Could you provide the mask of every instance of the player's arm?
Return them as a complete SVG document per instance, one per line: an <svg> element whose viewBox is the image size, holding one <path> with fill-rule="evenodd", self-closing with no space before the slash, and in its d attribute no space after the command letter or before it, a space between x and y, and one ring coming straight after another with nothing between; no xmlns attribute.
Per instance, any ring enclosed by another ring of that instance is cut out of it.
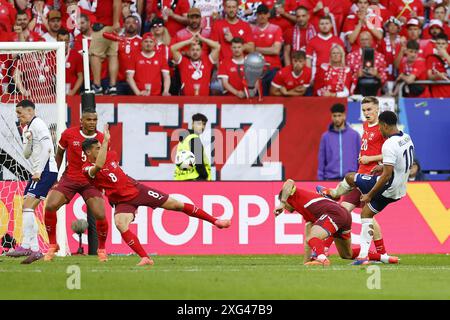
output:
<svg viewBox="0 0 450 320"><path fill-rule="evenodd" d="M63 149L59 146L58 145L57 151L55 157L56 162L58 170L60 169L64 156L65 152L65 149Z"/></svg>
<svg viewBox="0 0 450 320"><path fill-rule="evenodd" d="M311 249L307 242L308 241L304 241L304 263L308 262L310 260L311 254ZM312 223L310 222L306 222L305 224L304 239L309 239L309 235L311 231L312 225Z"/></svg>
<svg viewBox="0 0 450 320"><path fill-rule="evenodd" d="M181 61L182 55L180 51L183 47L188 46L189 46L196 41L197 38L195 37L190 37L192 38L182 41L181 41L172 45L170 49L173 57L173 61L177 64L179 64Z"/></svg>
<svg viewBox="0 0 450 320"><path fill-rule="evenodd" d="M103 131L104 137L103 142L101 146L94 166L90 167L88 173L91 178L94 178L97 173L102 169L106 161L106 160L110 138L109 130L108 128L108 124L106 124L104 128L104 133Z"/></svg>
<svg viewBox="0 0 450 320"><path fill-rule="evenodd" d="M27 131L23 133L25 135L27 139L27 144L26 142L25 147L23 151L24 157L27 159L29 159L32 153L32 135L31 131Z"/></svg>
<svg viewBox="0 0 450 320"><path fill-rule="evenodd" d="M283 185L280 200L280 204L275 208L274 213L277 216L282 213L283 213L285 208L286 202L289 197L290 196L295 185L295 182L291 179L287 179Z"/></svg>
<svg viewBox="0 0 450 320"><path fill-rule="evenodd" d="M52 142L50 137L44 136L39 142L41 145L41 150L37 150L40 148L33 148L32 155L32 159L38 159L32 163L32 171L33 175L32 180L36 181L40 179L42 173L49 159L53 146Z"/></svg>
<svg viewBox="0 0 450 320"><path fill-rule="evenodd" d="M382 161L382 154L378 154L380 155L367 156L365 155L358 158L359 162L363 164L367 164L371 162L378 162Z"/></svg>
<svg viewBox="0 0 450 320"><path fill-rule="evenodd" d="M378 194L391 178L393 174L394 166L389 164L384 164L383 167L383 172L374 186L367 194L361 196L361 201L368 202L370 202L373 197Z"/></svg>
<svg viewBox="0 0 450 320"><path fill-rule="evenodd" d="M219 42L203 37L200 33L198 36L198 37L202 42L206 43L211 50L210 55L211 59L214 64L217 64L219 56L221 46L220 46Z"/></svg>
<svg viewBox="0 0 450 320"><path fill-rule="evenodd" d="M77 75L77 79L72 90L70 90L69 95L71 96L76 95L79 91L83 83L84 79L83 72L78 72Z"/></svg>
<svg viewBox="0 0 450 320"><path fill-rule="evenodd" d="M290 58L291 50L291 45L285 43L283 51L284 50L283 54L284 56L285 66L287 66L291 65L291 56Z"/></svg>
<svg viewBox="0 0 450 320"><path fill-rule="evenodd" d="M279 55L281 51L282 45L282 43L277 41L272 46L268 47L257 47L256 46L255 51L260 53L264 55Z"/></svg>

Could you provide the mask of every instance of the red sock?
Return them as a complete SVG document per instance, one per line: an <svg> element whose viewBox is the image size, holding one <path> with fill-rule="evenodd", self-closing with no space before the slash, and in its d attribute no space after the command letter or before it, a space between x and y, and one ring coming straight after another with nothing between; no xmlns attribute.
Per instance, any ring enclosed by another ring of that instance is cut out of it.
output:
<svg viewBox="0 0 450 320"><path fill-rule="evenodd" d="M184 207L182 211L188 215L194 217L204 220L205 220L213 224L214 224L217 219L204 211L200 208L188 203L184 203Z"/></svg>
<svg viewBox="0 0 450 320"><path fill-rule="evenodd" d="M53 211L45 210L45 214L44 219L48 236L49 238L49 243L52 244L56 244L56 230L57 216L56 211Z"/></svg>
<svg viewBox="0 0 450 320"><path fill-rule="evenodd" d="M308 242L308 244L310 247L317 255L318 256L322 254L324 254L324 241L316 237L313 238L311 238Z"/></svg>
<svg viewBox="0 0 450 320"><path fill-rule="evenodd" d="M386 251L383 240L382 238L378 240L374 240L374 244L376 248L377 253L382 254L386 254Z"/></svg>
<svg viewBox="0 0 450 320"><path fill-rule="evenodd" d="M129 230L125 231L127 232L121 233L121 235L123 239L129 247L133 249L140 257L148 257L147 253L145 251L140 243L140 242L136 235Z"/></svg>
<svg viewBox="0 0 450 320"><path fill-rule="evenodd" d="M96 227L98 239L98 249L105 249L105 243L107 238L108 232L108 222L106 218L102 220L96 220Z"/></svg>
<svg viewBox="0 0 450 320"><path fill-rule="evenodd" d="M327 239L323 240L324 247L325 247L329 248L332 244L334 240L335 239L331 236L330 235Z"/></svg>
<svg viewBox="0 0 450 320"><path fill-rule="evenodd" d="M381 254L373 252L374 251L369 251L368 256L369 260L376 261L380 261L381 258ZM353 253L352 254L352 259L354 259L359 256L360 248L358 247L354 247L356 248L352 248Z"/></svg>

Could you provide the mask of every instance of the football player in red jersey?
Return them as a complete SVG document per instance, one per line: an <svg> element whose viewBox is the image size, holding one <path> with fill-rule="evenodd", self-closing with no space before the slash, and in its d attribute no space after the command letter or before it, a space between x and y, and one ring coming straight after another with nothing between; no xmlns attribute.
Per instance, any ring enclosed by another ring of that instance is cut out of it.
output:
<svg viewBox="0 0 450 320"><path fill-rule="evenodd" d="M379 102L377 98L373 97L364 97L361 103L362 112L366 120L363 124L364 134L363 132L359 159L358 160L359 164L358 173L367 174L372 174L372 171L382 159L382 154L381 150L383 144L386 139L381 135L378 122L379 106ZM341 205L347 209L351 213L356 207L361 208L365 205L360 201L361 191L355 187L352 191L344 196ZM377 252L382 255L381 262L389 262L389 257L386 252L380 226L374 218L373 222L374 226L374 242ZM339 198L344 192L341 183L335 189L328 189L318 185L318 192L323 195L330 198L335 199ZM327 248L332 244L332 239L324 244Z"/></svg>
<svg viewBox="0 0 450 320"><path fill-rule="evenodd" d="M116 226L120 232L123 239L131 249L133 249L141 258L138 266L150 265L154 264L153 260L149 258L147 253L141 245L137 236L129 229L129 225L134 219L139 206L145 206L155 208L160 207L168 210L181 211L190 216L198 218L209 222L219 228L228 228L231 224L231 220L223 220L215 218L198 207L194 205L181 202L172 198L168 194L143 185L126 175L122 170L119 165L114 152L108 152L108 146L110 138L107 124L105 126L103 144L96 139L86 139L82 145L83 150L87 157L88 161L83 166L82 172L96 188L103 190L110 203L114 206L115 222Z"/></svg>
<svg viewBox="0 0 450 320"><path fill-rule="evenodd" d="M280 204L275 208L274 213L277 216L287 210L290 212L296 211L304 217L305 221L305 246L304 265L320 265L327 266L331 264L325 253L324 248L324 239L331 238L335 240L340 257L344 259L352 259L359 255L360 248L351 248L351 232L352 218L350 213L338 203L329 199L321 197L314 193L297 188L293 180L289 179L283 184L282 189L279 195ZM381 255L378 253L369 252L369 259L373 261L380 261ZM310 255L312 249L314 254Z"/></svg>
<svg viewBox="0 0 450 320"><path fill-rule="evenodd" d="M66 129L62 134L59 142L56 156L56 160L59 170L65 152L67 159L67 166L61 178L52 188L47 197L45 207L45 223L50 243L48 251L44 258L45 262L53 259L59 247L56 241L56 234L57 210L65 204L69 203L76 193L80 194L83 198L89 211L95 216L98 239L98 257L100 261L107 261L107 257L105 246L108 230L108 223L105 217L104 202L102 193L90 184L87 178L83 175L81 170L83 165L87 160L86 154L82 150L82 142L87 138L95 138L103 142L103 134L96 130L97 120L97 114L91 110L86 110L82 112L81 123L81 127L74 127Z"/></svg>

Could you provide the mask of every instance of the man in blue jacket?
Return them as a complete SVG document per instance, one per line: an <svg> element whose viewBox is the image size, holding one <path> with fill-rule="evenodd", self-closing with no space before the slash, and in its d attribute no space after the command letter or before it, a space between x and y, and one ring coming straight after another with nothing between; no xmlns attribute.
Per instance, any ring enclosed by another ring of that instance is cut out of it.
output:
<svg viewBox="0 0 450 320"><path fill-rule="evenodd" d="M361 143L361 139L359 133L352 129L346 121L345 105L338 103L331 106L332 120L332 124L330 124L328 131L323 134L321 139L319 151L318 180L340 180L349 172L356 172L358 168L358 159Z"/></svg>

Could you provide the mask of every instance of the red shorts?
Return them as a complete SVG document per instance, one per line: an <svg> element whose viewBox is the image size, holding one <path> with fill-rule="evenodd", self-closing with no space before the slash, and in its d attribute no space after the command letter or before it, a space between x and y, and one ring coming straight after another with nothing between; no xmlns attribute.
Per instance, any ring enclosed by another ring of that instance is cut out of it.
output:
<svg viewBox="0 0 450 320"><path fill-rule="evenodd" d="M122 213L131 213L135 214L139 206L145 206L153 208L161 207L168 199L169 195L156 189L152 189L140 183L135 186L139 191L138 195L132 199L125 202L115 204L115 214Z"/></svg>
<svg viewBox="0 0 450 320"><path fill-rule="evenodd" d="M364 207L364 203L361 203L360 198L362 194L360 190L358 188L354 188L351 192L343 196L342 201L342 202L346 202L352 204L357 208L360 208Z"/></svg>
<svg viewBox="0 0 450 320"><path fill-rule="evenodd" d="M308 206L308 210L316 216L320 217L315 221L314 225L320 226L328 232L330 236L332 236L335 238L340 238L346 240L351 238L351 232L352 218L350 213L343 207L337 203L333 201L318 201Z"/></svg>
<svg viewBox="0 0 450 320"><path fill-rule="evenodd" d="M94 186L88 182L78 182L67 177L63 175L57 183L53 186L51 190L55 190L60 192L64 195L67 200L68 204L77 193L81 195L85 202L89 199L95 197L103 198L103 194Z"/></svg>

